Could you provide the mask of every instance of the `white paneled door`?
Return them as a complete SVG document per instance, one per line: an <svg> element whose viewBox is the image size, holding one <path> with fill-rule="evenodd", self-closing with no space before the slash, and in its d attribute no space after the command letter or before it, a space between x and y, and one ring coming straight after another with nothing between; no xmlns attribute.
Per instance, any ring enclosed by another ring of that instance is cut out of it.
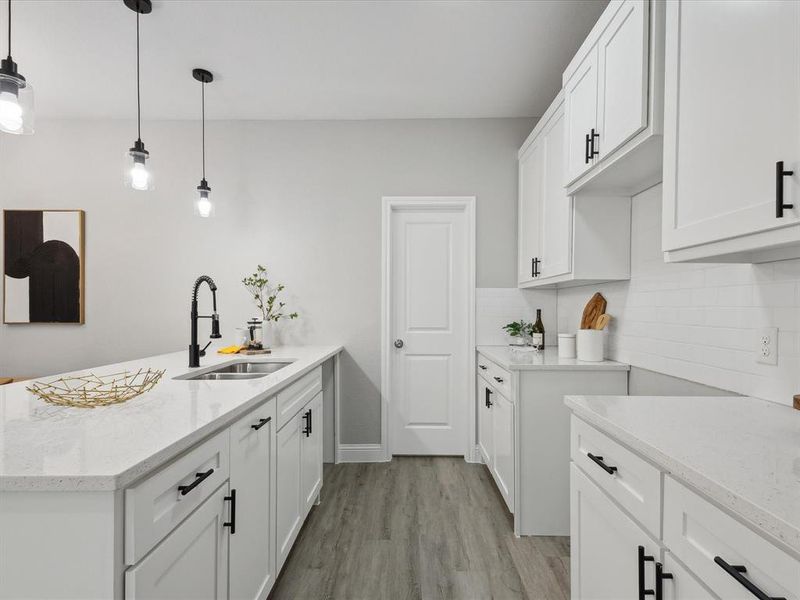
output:
<svg viewBox="0 0 800 600"><path fill-rule="evenodd" d="M385 331L389 339L383 340L389 347L388 391L389 447L392 455L464 455L468 450L469 401L472 397L470 319L474 282L472 199L426 198L409 199L389 211L387 256L385 266L389 268L386 304L388 312Z"/></svg>

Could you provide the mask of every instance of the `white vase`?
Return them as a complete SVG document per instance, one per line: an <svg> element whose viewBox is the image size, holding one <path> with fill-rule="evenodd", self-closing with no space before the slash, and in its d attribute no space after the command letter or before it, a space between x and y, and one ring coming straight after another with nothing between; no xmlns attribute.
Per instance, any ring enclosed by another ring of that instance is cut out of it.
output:
<svg viewBox="0 0 800 600"><path fill-rule="evenodd" d="M267 348L272 348L278 345L276 337L277 336L276 327L276 323L273 321L267 321L263 323L263 347L269 349Z"/></svg>

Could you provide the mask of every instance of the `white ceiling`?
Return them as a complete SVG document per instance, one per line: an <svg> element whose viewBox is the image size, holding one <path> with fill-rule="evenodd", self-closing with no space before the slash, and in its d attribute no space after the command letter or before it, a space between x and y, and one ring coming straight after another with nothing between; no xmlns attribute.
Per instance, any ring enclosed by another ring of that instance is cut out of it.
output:
<svg viewBox="0 0 800 600"><path fill-rule="evenodd" d="M142 86L143 118L198 118L200 85L190 75L196 65L213 71L217 80L207 88L207 115L213 119L346 119L541 116L559 88L562 71L606 5L606 0L436 1L271 2L252 0L154 0L153 13L142 17ZM135 115L135 15L118 0L14 0L13 56L36 91L37 116L47 118L129 118ZM0 44L5 55L6 9L2 1Z"/></svg>

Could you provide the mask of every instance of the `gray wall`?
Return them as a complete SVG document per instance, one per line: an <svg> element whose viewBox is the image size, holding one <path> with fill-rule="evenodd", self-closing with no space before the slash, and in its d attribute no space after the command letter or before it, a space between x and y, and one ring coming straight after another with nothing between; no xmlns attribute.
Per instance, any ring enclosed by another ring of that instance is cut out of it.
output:
<svg viewBox="0 0 800 600"><path fill-rule="evenodd" d="M629 394L635 396L738 396L739 394L664 374L632 366L629 373Z"/></svg>
<svg viewBox="0 0 800 600"><path fill-rule="evenodd" d="M286 343L341 343L347 348L343 361L342 443L375 443L380 441L379 359L380 287L380 198L384 195L477 195L478 243L477 278L478 287L515 287L517 150L535 122L529 119L447 120L297 122L211 122L208 127L208 177L218 209L215 220L201 220L192 215L193 191L200 177L199 127L197 122L147 122L142 135L151 153L157 189L147 195L126 190L122 184L123 158L135 135L132 121L40 121L33 137L0 136L1 208L73 208L86 210L86 325L0 326L0 375L43 375L186 348L188 341L188 301L192 281L203 272L217 280L223 333L228 334L254 312L239 280L259 263L267 265L275 280L286 283L288 304L303 317L280 331Z"/></svg>

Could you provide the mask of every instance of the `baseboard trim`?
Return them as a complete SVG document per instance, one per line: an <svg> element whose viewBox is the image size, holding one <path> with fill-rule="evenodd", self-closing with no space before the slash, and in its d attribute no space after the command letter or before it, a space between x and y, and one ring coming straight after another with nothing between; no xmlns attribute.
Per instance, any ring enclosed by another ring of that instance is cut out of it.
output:
<svg viewBox="0 0 800 600"><path fill-rule="evenodd" d="M338 463L360 463L383 462L387 461L384 449L381 444L340 444L337 450Z"/></svg>

